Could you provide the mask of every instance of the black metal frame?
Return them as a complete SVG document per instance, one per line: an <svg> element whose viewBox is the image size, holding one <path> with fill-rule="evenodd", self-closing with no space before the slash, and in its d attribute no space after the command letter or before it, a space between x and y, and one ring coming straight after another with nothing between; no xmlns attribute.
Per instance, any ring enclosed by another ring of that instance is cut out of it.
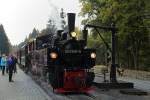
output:
<svg viewBox="0 0 150 100"><path fill-rule="evenodd" d="M109 51L111 52L112 58L111 70L110 75L110 81L114 83L118 82L117 81L116 76L116 68L117 64L115 62L116 58L115 60L116 48L115 49L116 45L116 41L115 43L116 39L116 35L117 29L114 25L110 26L103 26L89 25L85 25L84 30L84 31L88 28L94 28L98 33L100 37L106 46ZM100 33L98 29L100 29L107 30L112 32L112 49L110 48L108 44L104 39Z"/></svg>

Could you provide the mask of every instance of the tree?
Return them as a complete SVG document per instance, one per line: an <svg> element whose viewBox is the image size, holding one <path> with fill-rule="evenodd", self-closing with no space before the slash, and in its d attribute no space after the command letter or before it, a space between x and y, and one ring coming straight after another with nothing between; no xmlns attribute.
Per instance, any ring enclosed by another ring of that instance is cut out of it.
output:
<svg viewBox="0 0 150 100"><path fill-rule="evenodd" d="M117 36L118 38L119 58L117 58L122 60L119 60L129 66L131 66L137 69L141 64L142 66L144 62L141 63L140 60L143 59L144 52L148 49L150 49L149 46L149 32L147 27L146 29L146 25L147 25L142 16L145 15L145 11L147 10L146 3L147 0L146 1L144 0L80 0L82 7L80 15L86 17L85 21L84 19L83 22L84 24L87 23L98 25L102 25L109 26L113 23L118 27L118 32ZM110 37L107 34L103 36L105 37ZM126 56L128 53L128 57ZM145 55L146 59L148 59Z"/></svg>
<svg viewBox="0 0 150 100"><path fill-rule="evenodd" d="M41 36L42 35L50 34L54 35L55 34L57 29L54 22L50 19L49 19L46 29L43 29L40 33L39 35Z"/></svg>
<svg viewBox="0 0 150 100"><path fill-rule="evenodd" d="M3 25L1 23L0 28L0 53L3 54L8 54L10 50L11 45L7 36L4 29Z"/></svg>
<svg viewBox="0 0 150 100"><path fill-rule="evenodd" d="M30 32L28 39L33 39L37 37L39 33L39 31L34 28L32 32L31 34Z"/></svg>
<svg viewBox="0 0 150 100"><path fill-rule="evenodd" d="M55 33L57 29L55 25L54 20L53 22L50 18L47 25L47 28L46 28L49 34L54 34Z"/></svg>

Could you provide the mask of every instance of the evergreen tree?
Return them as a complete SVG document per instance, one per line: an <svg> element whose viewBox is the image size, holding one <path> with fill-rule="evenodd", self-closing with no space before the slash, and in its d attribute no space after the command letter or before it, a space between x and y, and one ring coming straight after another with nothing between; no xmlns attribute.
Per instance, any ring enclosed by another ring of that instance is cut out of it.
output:
<svg viewBox="0 0 150 100"><path fill-rule="evenodd" d="M3 54L8 54L10 50L11 45L10 44L9 40L5 32L3 25L1 23L0 28L0 53Z"/></svg>
<svg viewBox="0 0 150 100"><path fill-rule="evenodd" d="M49 19L46 30L47 30L48 34L54 34L56 31L57 30L54 22L50 19Z"/></svg>
<svg viewBox="0 0 150 100"><path fill-rule="evenodd" d="M50 18L47 24L47 27L40 32L39 36L44 35L50 34L54 35L55 34L57 29L56 28L55 24Z"/></svg>
<svg viewBox="0 0 150 100"><path fill-rule="evenodd" d="M28 38L29 40L32 39L36 38L38 36L39 32L39 31L34 28L32 32L33 33L30 33Z"/></svg>

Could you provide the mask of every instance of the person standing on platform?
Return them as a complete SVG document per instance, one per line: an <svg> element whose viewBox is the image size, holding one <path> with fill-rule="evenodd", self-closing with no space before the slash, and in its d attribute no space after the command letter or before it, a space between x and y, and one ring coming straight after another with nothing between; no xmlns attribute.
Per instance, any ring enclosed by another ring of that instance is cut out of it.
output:
<svg viewBox="0 0 150 100"><path fill-rule="evenodd" d="M12 77L15 64L15 59L12 55L9 60L10 61L9 68L9 82L13 82Z"/></svg>
<svg viewBox="0 0 150 100"><path fill-rule="evenodd" d="M6 62L6 72L7 74L9 70L10 60L10 55L7 55L6 60L7 64Z"/></svg>
<svg viewBox="0 0 150 100"><path fill-rule="evenodd" d="M1 59L1 65L2 71L2 75L6 74L5 73L6 61L6 56L4 54Z"/></svg>
<svg viewBox="0 0 150 100"><path fill-rule="evenodd" d="M18 57L14 56L14 61L15 59L14 65L15 63L14 68L14 73L17 73L17 65L16 67L17 62L17 58Z"/></svg>
<svg viewBox="0 0 150 100"><path fill-rule="evenodd" d="M0 53L0 71L2 69L1 66L1 58L2 58Z"/></svg>

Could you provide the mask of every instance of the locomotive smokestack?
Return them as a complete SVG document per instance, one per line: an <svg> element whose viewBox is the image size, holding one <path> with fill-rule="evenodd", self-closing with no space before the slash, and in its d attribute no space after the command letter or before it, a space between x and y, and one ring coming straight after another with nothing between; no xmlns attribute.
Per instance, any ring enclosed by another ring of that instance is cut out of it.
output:
<svg viewBox="0 0 150 100"><path fill-rule="evenodd" d="M74 31L75 27L75 13L69 13L67 14L68 16L68 26L69 34Z"/></svg>

